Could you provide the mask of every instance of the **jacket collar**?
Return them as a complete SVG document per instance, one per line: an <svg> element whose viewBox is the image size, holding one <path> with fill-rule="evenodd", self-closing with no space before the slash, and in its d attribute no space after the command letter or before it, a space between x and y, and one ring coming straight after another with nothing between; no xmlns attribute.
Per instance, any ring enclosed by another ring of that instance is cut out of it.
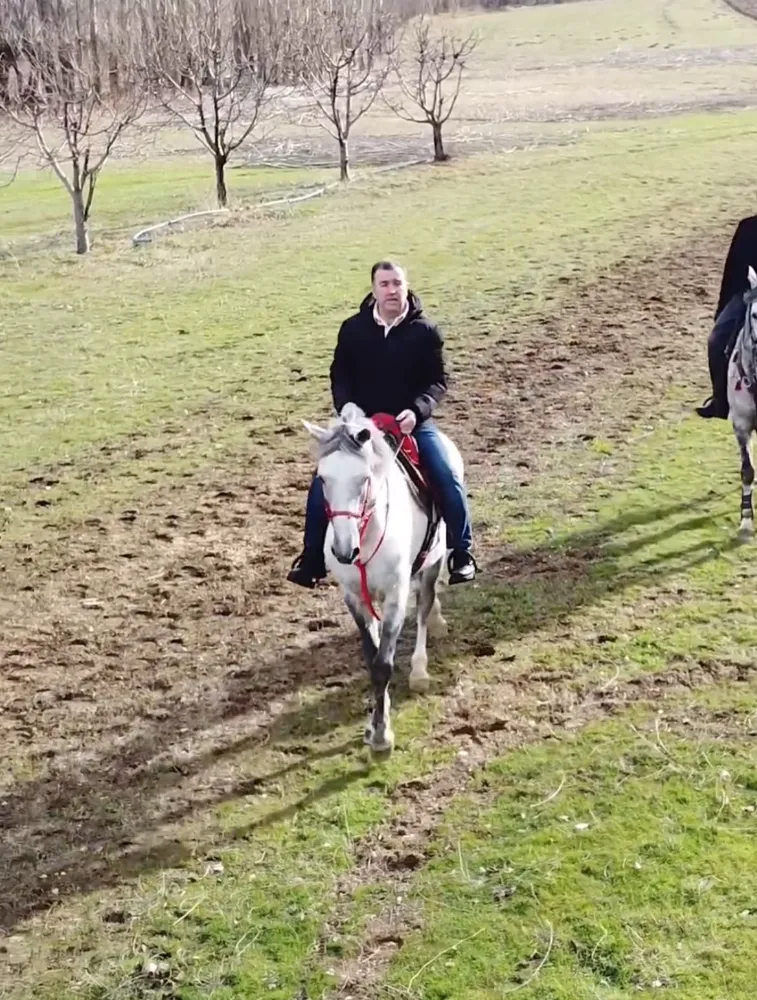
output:
<svg viewBox="0 0 757 1000"><path fill-rule="evenodd" d="M387 323L381 316L378 307L377 303L374 302L373 309L373 318L375 323L383 329L385 338L390 331L401 324L409 314L410 305L408 300L403 310L391 323Z"/></svg>

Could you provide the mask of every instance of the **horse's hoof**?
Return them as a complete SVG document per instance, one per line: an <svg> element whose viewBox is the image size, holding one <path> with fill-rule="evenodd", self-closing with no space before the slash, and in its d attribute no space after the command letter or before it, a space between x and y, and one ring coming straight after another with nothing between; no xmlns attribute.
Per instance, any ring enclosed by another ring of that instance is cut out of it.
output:
<svg viewBox="0 0 757 1000"><path fill-rule="evenodd" d="M754 522L752 518L743 518L738 529L738 536L744 540L752 538L754 534Z"/></svg>
<svg viewBox="0 0 757 1000"><path fill-rule="evenodd" d="M370 747L373 752L377 754L389 753L393 750L394 744L394 733L390 730L385 730L383 736L377 736L376 733L370 743Z"/></svg>
<svg viewBox="0 0 757 1000"><path fill-rule="evenodd" d="M394 745L394 734L390 724L386 723L375 729L372 718L366 725L364 731L364 743L375 753L385 753L392 750Z"/></svg>
<svg viewBox="0 0 757 1000"><path fill-rule="evenodd" d="M415 693L423 694L429 690L431 681L429 675L426 673L410 673L408 682L410 690Z"/></svg>

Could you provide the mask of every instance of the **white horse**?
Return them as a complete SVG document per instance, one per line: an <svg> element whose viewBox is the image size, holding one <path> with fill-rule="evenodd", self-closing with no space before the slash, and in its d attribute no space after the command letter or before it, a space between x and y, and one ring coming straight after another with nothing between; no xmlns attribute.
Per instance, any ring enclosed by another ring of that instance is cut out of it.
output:
<svg viewBox="0 0 757 1000"><path fill-rule="evenodd" d="M730 357L728 369L727 390L730 420L741 451L741 476L742 482L740 536L751 537L754 531L754 518L752 497L755 474L752 458L752 435L757 429L757 275L750 265L748 272L750 290L743 296L747 307L745 320Z"/></svg>
<svg viewBox="0 0 757 1000"><path fill-rule="evenodd" d="M436 589L446 553L446 526L440 518L423 561L414 568L432 520L420 504L384 435L356 404L348 403L327 430L305 421L305 427L319 442L317 474L322 481L329 521L324 550L326 565L342 586L345 603L357 625L374 692L374 707L365 731L365 740L375 752L391 750L394 740L390 716L389 688L397 644L403 627L411 588L417 588L417 635L408 684L415 693L428 690L427 630L437 634L447 631ZM441 435L454 471L463 479L463 461L457 448L445 435Z"/></svg>

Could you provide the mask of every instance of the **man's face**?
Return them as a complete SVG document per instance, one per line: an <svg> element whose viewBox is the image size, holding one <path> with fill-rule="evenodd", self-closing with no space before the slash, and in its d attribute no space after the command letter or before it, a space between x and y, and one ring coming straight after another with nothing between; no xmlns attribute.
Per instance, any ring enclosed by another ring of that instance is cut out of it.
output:
<svg viewBox="0 0 757 1000"><path fill-rule="evenodd" d="M373 285L373 293L382 317L389 318L399 316L404 309L407 302L407 284L404 272L399 267L389 269L379 269L374 276Z"/></svg>

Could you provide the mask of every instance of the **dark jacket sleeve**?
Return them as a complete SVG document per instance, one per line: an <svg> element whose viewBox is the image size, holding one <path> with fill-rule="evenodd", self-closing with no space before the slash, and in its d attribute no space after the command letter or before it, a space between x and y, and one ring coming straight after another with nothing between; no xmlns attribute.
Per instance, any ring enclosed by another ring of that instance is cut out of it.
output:
<svg viewBox="0 0 757 1000"><path fill-rule="evenodd" d="M747 273L750 263L754 265L757 260L757 217L743 220L739 223L735 232L726 258L718 303L716 311L716 317L732 297L748 289L748 282Z"/></svg>
<svg viewBox="0 0 757 1000"><path fill-rule="evenodd" d="M425 363L422 367L423 373L422 383L423 387L413 402L411 408L419 423L429 418L437 405L443 398L447 391L447 379L443 351L443 339L440 331L437 326L429 325L425 347Z"/></svg>
<svg viewBox="0 0 757 1000"><path fill-rule="evenodd" d="M352 401L352 392L350 354L347 342L349 333L346 320L340 328L330 370L330 377L333 405L338 414L346 403Z"/></svg>

